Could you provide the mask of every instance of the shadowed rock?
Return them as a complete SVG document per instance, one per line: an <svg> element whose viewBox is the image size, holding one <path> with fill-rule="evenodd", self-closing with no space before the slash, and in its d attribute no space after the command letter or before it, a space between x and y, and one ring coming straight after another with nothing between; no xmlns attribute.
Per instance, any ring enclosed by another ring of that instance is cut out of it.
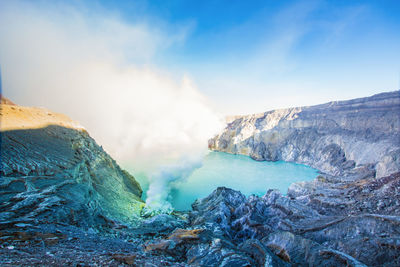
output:
<svg viewBox="0 0 400 267"><path fill-rule="evenodd" d="M295 197L292 192L289 196L282 196L279 191L273 190L268 191L263 197L251 196L246 199L240 192L225 188L219 188L206 198L197 201L193 206L194 210L190 213L191 227L208 229L213 231L213 236L225 241L238 249L243 247L249 240L259 240L264 247L268 248L269 253L278 256L282 261L299 266L364 266L363 264L374 266L397 266L400 262L399 246L400 242L400 225L399 208L400 195L396 183L400 177L400 172L387 177L377 179L373 178L363 182L345 181L332 183L320 177L318 181L320 189L313 187L317 182L309 182L308 189ZM362 193L369 190L374 193L369 199ZM324 194L324 202L311 201L315 198L320 197ZM378 203L385 202L385 209L380 208ZM352 199L352 203L346 205L347 197ZM253 254L253 259L261 257ZM338 186L346 191L339 191ZM203 250L210 248L204 246Z"/></svg>
<svg viewBox="0 0 400 267"><path fill-rule="evenodd" d="M270 190L262 197L252 195L248 197L237 191L223 187L218 188L208 196L193 203L193 211L186 213L159 214L153 217L139 218L143 205L140 186L133 177L119 167L113 159L80 127L74 128L75 122L64 119L65 127L61 125L2 131L0 185L0 241L11 246L0 246L0 264L27 264L33 256L35 264L75 265L80 264L157 266L363 266L400 266L400 172L392 172L398 169L398 142L395 138L400 126L393 111L397 111L398 91L363 99L334 103L306 108L275 111L258 116L240 117L231 123L223 134L210 142L211 147L225 149L231 152L247 154L258 160L293 160L311 165L327 172L310 182L299 182L291 185L286 196L275 190ZM8 114L31 124L37 123L32 119L39 118L41 125L63 118L62 114L50 116L48 111L27 108L22 110L17 107L7 109ZM23 243L32 254L17 249ZM10 128L20 125L11 120L7 124ZM374 126L378 115L383 118ZM62 256L50 260L58 252ZM19 116L28 111L29 117ZM72 258L84 261L71 262ZM46 251L48 246L54 252Z"/></svg>
<svg viewBox="0 0 400 267"><path fill-rule="evenodd" d="M342 266L365 267L366 265L361 263L352 257L344 253L330 249L327 249L317 243L293 234L289 232L277 232L272 234L267 238L263 240L263 243L284 261L296 266L301 266L306 264L307 262L309 266Z"/></svg>
<svg viewBox="0 0 400 267"><path fill-rule="evenodd" d="M78 225L89 227L97 225L112 227L117 226L117 221L121 221L134 223L142 204L140 197L142 192L140 186L134 178L119 167L116 163L85 131L54 125L38 129L5 131L1 133L0 225L23 221L36 222L44 221Z"/></svg>

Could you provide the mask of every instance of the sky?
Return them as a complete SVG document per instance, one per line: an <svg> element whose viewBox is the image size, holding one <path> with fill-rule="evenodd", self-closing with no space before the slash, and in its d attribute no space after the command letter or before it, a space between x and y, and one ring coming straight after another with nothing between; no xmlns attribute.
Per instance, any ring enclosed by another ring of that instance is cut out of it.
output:
<svg viewBox="0 0 400 267"><path fill-rule="evenodd" d="M104 148L121 162L149 158L179 158L191 151L203 151L208 139L222 128L224 116L264 112L270 109L318 104L326 102L367 96L386 91L398 90L400 86L400 1L328 1L324 0L296 1L192 1L186 0L90 1L0 0L0 61L4 95L20 105L45 107L57 112L64 113L81 122Z"/></svg>
<svg viewBox="0 0 400 267"><path fill-rule="evenodd" d="M119 5L103 2L106 7L117 12L123 9L122 17L127 20L134 22L142 19L162 24L168 28L186 29L184 41L155 56L155 63L176 73L186 73L192 78L202 92L218 105L223 114L241 114L254 113L276 108L316 104L328 101L366 96L384 91L398 90L400 86L400 1L234 1L160 1L118 2Z"/></svg>

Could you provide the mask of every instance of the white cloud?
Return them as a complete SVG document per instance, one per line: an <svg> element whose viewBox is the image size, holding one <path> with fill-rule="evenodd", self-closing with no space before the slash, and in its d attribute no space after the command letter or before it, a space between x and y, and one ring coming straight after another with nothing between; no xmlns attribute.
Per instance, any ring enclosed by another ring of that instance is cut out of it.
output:
<svg viewBox="0 0 400 267"><path fill-rule="evenodd" d="M39 4L13 1L0 3L0 57L3 75L3 93L17 103L24 105L42 106L64 113L81 122L98 142L119 161L126 164L133 162L154 165L173 159L180 159L184 154L201 153L207 149L207 140L220 128L220 120L189 78L185 76L177 80L172 78L168 71L157 69L152 63L155 55L170 46L183 41L187 27L183 25L172 31L166 31L146 23L128 24L116 15L111 15L101 10L88 10L81 6L63 5L46 6Z"/></svg>

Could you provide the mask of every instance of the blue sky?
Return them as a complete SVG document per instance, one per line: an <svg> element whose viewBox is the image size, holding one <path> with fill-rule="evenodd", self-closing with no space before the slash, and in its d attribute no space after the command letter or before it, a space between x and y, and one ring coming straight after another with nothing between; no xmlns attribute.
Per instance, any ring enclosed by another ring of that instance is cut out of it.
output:
<svg viewBox="0 0 400 267"><path fill-rule="evenodd" d="M324 0L299 1L269 0L259 1L169 0L139 1L71 0L0 0L0 61L3 94L18 105L43 107L67 115L85 127L93 138L125 168L155 170L163 164L185 160L196 163L207 150L207 141L224 127L224 116L263 112L273 109L318 104L330 101L362 97L386 91L398 90L400 81L400 0L361 1L345 0L328 1Z"/></svg>
<svg viewBox="0 0 400 267"><path fill-rule="evenodd" d="M236 113L258 112L271 108L299 105L314 104L325 101L365 96L379 92L399 89L400 74L400 1L316 1L132 1L103 1L99 4L122 15L124 19L131 22L145 21L160 25L169 31L185 29L185 37L182 42L159 52L152 62L177 73L185 73L191 76L202 91L218 104L222 102L227 113ZM271 96L277 101L270 101Z"/></svg>
<svg viewBox="0 0 400 267"><path fill-rule="evenodd" d="M349 99L400 89L400 1L234 1L122 1L0 0L0 61L4 95L19 105L45 107L55 112L63 113L80 122L107 151L121 162L138 162L146 158L150 162L167 160L207 150L207 140L220 130L224 116L264 112L272 109L317 104L335 100Z"/></svg>
<svg viewBox="0 0 400 267"><path fill-rule="evenodd" d="M187 1L181 0L163 1L159 0L119 1L27 1L43 9L63 11L66 7L74 9L94 25L104 17L111 17L129 26L145 25L153 37L147 44L154 48L149 55L143 56L133 48L128 47L133 43L127 42L121 50L125 61L133 65L150 66L166 72L177 79L184 75L190 78L198 88L214 105L222 114L238 114L260 112L274 108L316 104L327 101L366 96L379 92L399 89L400 77L400 1L326 1L322 0L308 1ZM117 38L109 34L108 39ZM93 32L99 31L93 26Z"/></svg>

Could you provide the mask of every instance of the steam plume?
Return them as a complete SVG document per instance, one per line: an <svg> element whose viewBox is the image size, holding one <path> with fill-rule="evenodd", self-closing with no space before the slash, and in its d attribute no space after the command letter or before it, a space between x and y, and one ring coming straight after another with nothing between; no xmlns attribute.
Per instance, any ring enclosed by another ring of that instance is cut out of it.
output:
<svg viewBox="0 0 400 267"><path fill-rule="evenodd" d="M158 197L159 192L166 191L170 181L187 175L192 164L185 166L181 163L174 165L183 155L203 153L207 146L207 139L215 133L221 125L219 117L210 106L207 99L200 93L188 75L174 77L167 71L154 65L158 54L184 41L187 29L184 25L174 27L160 26L144 22L138 23L126 23L116 14L111 15L103 10L90 10L82 6L64 5L59 3L52 5L41 5L42 2L2 1L0 5L0 56L3 73L3 94L18 104L32 106L43 106L58 112L62 112L79 121L104 148L124 166L146 166L149 173L154 171L157 166L169 163L178 168L170 167L151 178L153 183L149 192L150 203L154 199L165 200L165 197Z"/></svg>

